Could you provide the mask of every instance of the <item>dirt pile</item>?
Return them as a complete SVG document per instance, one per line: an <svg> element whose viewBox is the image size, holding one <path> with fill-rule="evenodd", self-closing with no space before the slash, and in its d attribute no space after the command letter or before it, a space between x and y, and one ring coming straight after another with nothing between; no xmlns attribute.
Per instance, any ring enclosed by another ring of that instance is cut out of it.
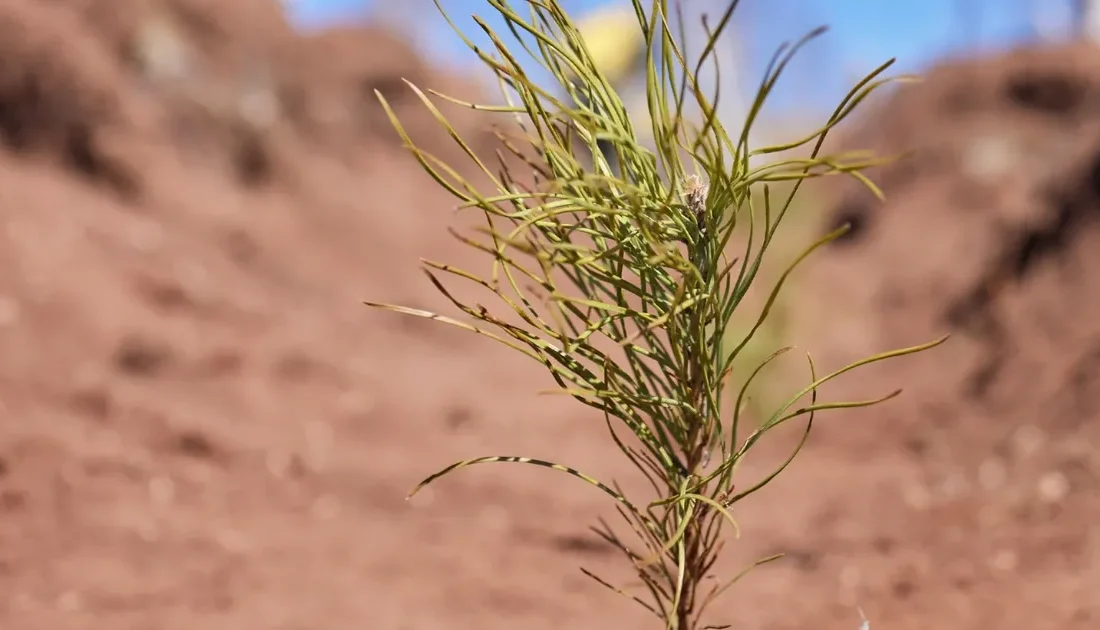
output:
<svg viewBox="0 0 1100 630"><path fill-rule="evenodd" d="M484 529L464 522L516 497L499 491L489 503L471 501L471 489L416 512L403 503L404 492L431 466L482 448L531 445L528 428L505 422L540 382L462 334L368 312L360 301L369 298L437 308L441 302L416 267L421 254L464 263L447 232L453 201L439 192L402 149L372 92L384 92L414 135L444 159L457 154L452 142L434 140L438 125L401 83L402 78L463 97L471 91L463 77L434 75L404 43L366 26L301 38L291 32L274 2L32 0L0 6L0 489L0 625L10 629L120 627L427 627L445 620L481 619L507 585L485 592L467 579L439 580L463 563L440 564L437 545L472 545ZM481 126L460 109L443 107L476 144ZM475 573L522 560L501 561L504 550L470 566ZM543 555L556 554L553 531L539 531ZM532 423L557 413L546 404L523 418ZM584 439L560 434L563 446Z"/></svg>
<svg viewBox="0 0 1100 630"><path fill-rule="evenodd" d="M865 397L905 386L903 397L873 411L856 413L819 435L819 456L858 461L877 481L859 481L843 490L863 497L838 499L829 512L858 523L864 543L847 537L853 555L881 544L883 558L907 558L901 563L860 562L863 601L875 600L891 627L920 627L932 622L903 619L938 606L935 624L951 627L1092 627L1100 616L1092 595L1100 585L1100 260L1095 253L1100 245L1100 55L1094 47L1077 46L1017 51L1005 56L952 63L931 70L922 83L901 88L847 133L841 147L909 155L873 174L888 198L883 205L853 181L832 187L824 228L850 221L854 230L811 265L805 285L820 290L803 340L831 365L873 353L913 345L952 333L949 343L923 356L868 369L864 376L830 389L835 395ZM838 535L818 521L805 529L810 548L836 547ZM875 497L875 486L895 489Z"/></svg>

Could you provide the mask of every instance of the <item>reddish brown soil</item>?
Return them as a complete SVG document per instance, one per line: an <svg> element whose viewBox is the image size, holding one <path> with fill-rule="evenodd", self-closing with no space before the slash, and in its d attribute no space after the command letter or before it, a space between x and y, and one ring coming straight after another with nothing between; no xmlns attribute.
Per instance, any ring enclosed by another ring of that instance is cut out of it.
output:
<svg viewBox="0 0 1100 630"><path fill-rule="evenodd" d="M399 79L461 93L462 79L436 77L387 34L358 29L305 39L293 36L270 1L183 0L68 0L7 2L0 10L0 465L0 626L14 630L302 628L457 629L646 627L636 608L585 579L576 565L613 572L618 560L584 535L584 526L611 508L602 495L570 479L520 467L507 480L490 467L463 472L406 504L402 496L421 476L460 457L517 453L557 459L600 475L620 473L597 420L563 399L533 394L549 385L536 366L470 335L366 310L359 302L369 298L432 308L445 306L415 266L420 255L475 265L446 233L452 204L403 152L370 93L382 90L421 140L436 128ZM785 550L791 557L746 579L715 614L741 628L856 628L861 605L878 628L1094 628L1100 621L1100 492L1097 451L1100 274L1092 273L1100 232L1091 219L1100 203L1093 176L1100 140L1100 74L1093 51L1073 50L952 70L896 99L897 118L855 137L892 149L920 140L925 157L894 173L889 206L871 207L842 190L833 217L859 217L862 230L819 259L814 283L831 301L812 307L820 365L955 330L948 347L846 381L866 396L904 382L907 394L874 412L830 418L804 457L768 492L746 504L736 561ZM990 185L960 176L959 159L980 130L1008 137L1030 156ZM194 57L179 75L135 52L172 52L157 22L188 41ZM1039 78L1069 73L1067 81L1014 89L1038 105L1010 101L1004 87L1033 65ZM450 109L473 139L480 133L469 115ZM434 140L438 154L455 157L456 149ZM746 474L772 463L761 456Z"/></svg>

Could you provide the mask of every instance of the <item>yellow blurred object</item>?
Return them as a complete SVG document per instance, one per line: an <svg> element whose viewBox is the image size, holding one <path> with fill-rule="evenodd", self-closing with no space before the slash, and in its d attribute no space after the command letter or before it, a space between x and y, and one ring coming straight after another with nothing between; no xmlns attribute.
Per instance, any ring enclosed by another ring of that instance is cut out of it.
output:
<svg viewBox="0 0 1100 630"><path fill-rule="evenodd" d="M593 62L598 70L612 83L617 83L628 79L631 74L639 68L639 62L645 50L645 41L635 11L631 5L601 8L590 12L576 21L576 26L590 53Z"/></svg>
<svg viewBox="0 0 1100 630"><path fill-rule="evenodd" d="M645 99L628 99L629 85L642 72L647 53L644 35L633 6L629 3L612 7L605 7L588 12L573 23L584 42L594 66L627 103L630 117L641 128L637 131L644 139L651 136L648 132L648 109ZM613 144L608 139L600 139L596 143L614 171L617 157ZM583 91L576 96L583 103L587 102ZM570 80L575 82L579 78L571 75Z"/></svg>

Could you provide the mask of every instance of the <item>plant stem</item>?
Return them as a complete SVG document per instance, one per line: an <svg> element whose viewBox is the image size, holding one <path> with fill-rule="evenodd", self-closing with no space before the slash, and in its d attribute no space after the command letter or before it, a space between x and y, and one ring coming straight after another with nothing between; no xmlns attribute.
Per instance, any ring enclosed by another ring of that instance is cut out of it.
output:
<svg viewBox="0 0 1100 630"><path fill-rule="evenodd" d="M700 518L693 518L693 522L688 526L684 536L685 554L684 581L683 592L676 611L677 622L676 626L677 630L690 630L695 610L695 595L702 576L698 574L699 568L704 564L700 561L701 523Z"/></svg>
<svg viewBox="0 0 1100 630"><path fill-rule="evenodd" d="M704 546L704 538L705 526L708 521L709 505L698 505L695 509L684 516L692 520L684 531L683 588L676 610L676 630L692 630L696 609L696 595L704 577L703 572L708 564L707 552ZM693 472L699 470L705 452L708 446L707 433L702 427L700 422L697 422L690 435L691 447L686 459L687 468Z"/></svg>
<svg viewBox="0 0 1100 630"><path fill-rule="evenodd" d="M676 630L692 630L698 586L702 583L704 568L708 565L703 542L708 505L701 505L684 516L691 520L684 532L683 589L676 611ZM690 381L689 396L696 411L694 417L686 419L690 428L685 443L685 464L690 475L700 474L710 443L710 434L708 427L706 363L705 354L697 344L689 342L691 349L689 356L689 369ZM693 341L704 337L696 332L707 324L702 308L694 307L687 318Z"/></svg>

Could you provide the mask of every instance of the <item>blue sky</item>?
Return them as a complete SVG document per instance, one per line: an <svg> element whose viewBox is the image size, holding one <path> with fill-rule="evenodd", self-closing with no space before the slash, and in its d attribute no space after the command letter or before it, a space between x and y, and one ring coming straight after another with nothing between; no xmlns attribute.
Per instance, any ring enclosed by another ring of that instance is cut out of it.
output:
<svg viewBox="0 0 1100 630"><path fill-rule="evenodd" d="M897 72L918 71L940 57L976 49L1003 47L1031 37L1029 8L1036 6L1036 0L744 0L734 18L735 38L746 52L752 79L758 78L775 47L783 41L793 39L822 24L830 25L830 33L810 47L790 70L800 91L788 88L777 94L785 108L828 107L841 97L854 80L890 57L898 57ZM415 18L417 42L440 63L467 64L475 58L439 18L430 0L286 0L292 20L303 29L313 29L349 20L361 20L389 9L394 18L405 7L403 19ZM478 31L468 16L475 12L495 26L501 24L485 0L442 0L445 8L468 33ZM575 17L593 7L630 0L560 0ZM683 0L686 7L713 6L716 13L723 5L721 0ZM1050 10L1065 6L1069 0L1042 0Z"/></svg>

